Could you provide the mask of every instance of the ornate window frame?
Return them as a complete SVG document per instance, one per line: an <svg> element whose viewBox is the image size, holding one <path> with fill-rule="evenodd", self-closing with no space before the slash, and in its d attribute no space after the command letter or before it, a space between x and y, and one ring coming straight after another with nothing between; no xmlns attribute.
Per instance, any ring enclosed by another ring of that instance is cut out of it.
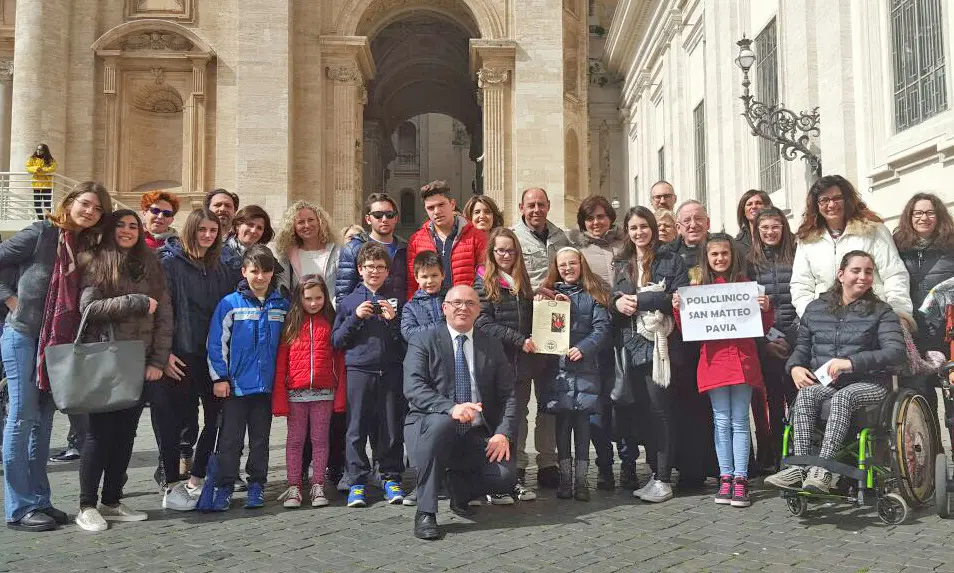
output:
<svg viewBox="0 0 954 573"><path fill-rule="evenodd" d="M127 20L154 19L166 19L173 20L179 23L195 23L196 0L174 0L179 6L179 10L149 10L142 6L147 2L143 0L125 0L124 5L124 18Z"/></svg>

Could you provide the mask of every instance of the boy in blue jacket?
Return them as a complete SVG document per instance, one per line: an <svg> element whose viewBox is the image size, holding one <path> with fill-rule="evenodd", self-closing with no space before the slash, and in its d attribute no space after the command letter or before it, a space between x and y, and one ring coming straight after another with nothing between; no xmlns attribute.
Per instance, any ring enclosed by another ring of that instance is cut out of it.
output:
<svg viewBox="0 0 954 573"><path fill-rule="evenodd" d="M218 443L219 471L213 498L213 511L229 510L234 484L237 478L246 429L248 433L249 453L246 468L249 482L245 508L262 508L268 465L269 437L272 417L271 398L277 353L285 318L290 306L288 300L281 295L273 283L274 272L277 262L271 251L263 245L253 245L242 256L242 279L237 289L219 302L212 319L207 344L209 365L214 395L225 400L222 409Z"/></svg>
<svg viewBox="0 0 954 573"><path fill-rule="evenodd" d="M415 256L413 263L415 277L420 288L406 304L401 312L401 332L404 339L408 342L414 336L420 334L431 325L445 322L442 307L444 297L443 284L444 278L443 263L440 255L433 251L424 251Z"/></svg>
<svg viewBox="0 0 954 573"><path fill-rule="evenodd" d="M370 437L374 457L378 462L388 504L400 504L403 500L401 477L403 470L403 425L406 405L403 393L403 364L405 345L400 332L400 314L402 306L400 299L382 297L380 293L389 272L391 260L385 247L370 241L359 248L356 263L363 282L339 302L332 334L332 343L335 348L344 349L347 372L348 423L345 448L347 482L349 486L348 507L363 507L367 505L365 491L372 467L366 452L366 443Z"/></svg>

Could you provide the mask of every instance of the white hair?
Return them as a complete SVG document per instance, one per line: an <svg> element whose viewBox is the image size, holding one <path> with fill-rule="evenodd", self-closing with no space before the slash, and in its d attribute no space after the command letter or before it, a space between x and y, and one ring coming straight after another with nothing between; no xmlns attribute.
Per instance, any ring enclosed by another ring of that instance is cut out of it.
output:
<svg viewBox="0 0 954 573"><path fill-rule="evenodd" d="M705 206L703 203L695 199L688 199L680 204L676 211L676 217L678 218L682 210L686 207L692 205L698 205L702 210L706 217L710 217Z"/></svg>

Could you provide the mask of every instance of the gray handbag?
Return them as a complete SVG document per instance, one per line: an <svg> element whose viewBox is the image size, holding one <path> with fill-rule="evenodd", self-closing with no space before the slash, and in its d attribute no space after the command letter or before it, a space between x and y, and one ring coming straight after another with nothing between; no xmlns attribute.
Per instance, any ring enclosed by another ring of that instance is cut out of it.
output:
<svg viewBox="0 0 954 573"><path fill-rule="evenodd" d="M145 344L141 341L116 341L112 324L109 325L109 341L86 343L80 342L86 325L89 309L82 316L75 342L68 344L53 345L46 349L45 356L53 400L58 410L68 414L84 414L108 412L130 408L139 402L143 390L145 367Z"/></svg>

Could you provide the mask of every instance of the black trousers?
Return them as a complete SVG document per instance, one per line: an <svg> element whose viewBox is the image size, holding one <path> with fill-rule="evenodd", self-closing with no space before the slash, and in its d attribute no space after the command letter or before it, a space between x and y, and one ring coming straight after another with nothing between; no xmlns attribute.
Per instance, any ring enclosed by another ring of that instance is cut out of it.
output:
<svg viewBox="0 0 954 573"><path fill-rule="evenodd" d="M141 413L141 407L137 405L131 408L117 411L88 415L88 429L83 445L79 471L80 485L80 508L96 507L100 482L102 478L102 503L108 505L119 504L125 474L131 458L138 420Z"/></svg>
<svg viewBox="0 0 954 573"><path fill-rule="evenodd" d="M89 418L88 414L69 414L69 428L67 436L67 447L76 449L82 452L84 448L84 443L88 432Z"/></svg>
<svg viewBox="0 0 954 573"><path fill-rule="evenodd" d="M269 439L272 417L271 394L254 394L246 396L231 396L224 400L222 407L221 426L218 440L219 474L216 481L217 487L232 487L239 476L239 466L247 430L249 446L249 452L245 468L249 483L265 484L267 479L269 448Z"/></svg>
<svg viewBox="0 0 954 573"><path fill-rule="evenodd" d="M188 406L188 389L180 383L164 377L157 381L146 381L144 388L145 399L149 402L152 421L161 465L163 469L168 482L173 483L179 480L179 437L181 428L182 410Z"/></svg>
<svg viewBox="0 0 954 573"><path fill-rule="evenodd" d="M571 454L575 454L574 459L578 461L589 461L590 424L589 420L590 416L587 412L573 411L555 413L557 456L559 460L567 460L571 458ZM571 453L571 443L573 448Z"/></svg>
<svg viewBox="0 0 954 573"><path fill-rule="evenodd" d="M38 220L44 220L44 213L48 211L52 211L52 189L34 188L34 205Z"/></svg>
<svg viewBox="0 0 954 573"><path fill-rule="evenodd" d="M224 400L214 396L212 392L212 383L209 373L206 356L189 355L191 356L181 357L186 364L184 371L186 375L179 384L185 385L188 393L187 403L181 411L182 415L180 419L180 434L190 424L198 425L198 403L202 404L204 424L198 436L193 456L191 475L200 478L205 478L207 462L215 447L217 422Z"/></svg>
<svg viewBox="0 0 954 573"><path fill-rule="evenodd" d="M407 407L403 394L403 374L401 366L393 366L382 372L371 372L348 368L347 375L348 421L345 450L349 485L367 485L372 468L366 449L366 444L370 440L374 458L378 463L382 479L400 481L404 469L402 428Z"/></svg>
<svg viewBox="0 0 954 573"><path fill-rule="evenodd" d="M646 448L646 459L658 480L667 483L671 480L675 446L673 427L672 398L671 386L666 388L660 386L652 380L652 365L645 365L633 369L628 382L631 386L634 401L630 404L616 406L616 427L620 439L625 440L627 444L643 443Z"/></svg>
<svg viewBox="0 0 954 573"><path fill-rule="evenodd" d="M786 361L769 356L765 352L760 352L760 358L765 386L768 410L769 436L759 436L757 431L757 456L761 469L778 467L782 456L781 447L785 424L786 404L793 404L797 394L797 390L791 377L787 374L785 369ZM754 473L750 468L750 475Z"/></svg>
<svg viewBox="0 0 954 573"><path fill-rule="evenodd" d="M693 487L701 485L707 477L719 477L719 468L715 453L713 415L710 401L707 395L699 393L696 374L699 356L698 344L682 343L686 348L681 350L686 353L680 363L673 362L672 377L669 389L672 400L672 412L679 412L679 423L673 423L674 453L673 465L680 471L680 485ZM670 345L670 354L673 355L673 349Z"/></svg>
<svg viewBox="0 0 954 573"><path fill-rule="evenodd" d="M438 492L445 473L452 482L455 495L472 499L490 493L511 493L516 482L516 455L511 447L511 459L493 463L487 460L485 450L489 434L485 427L476 427L462 435L457 432L457 423L448 414L427 414L416 418L404 425L404 436L411 462L417 471L418 512L437 513Z"/></svg>

